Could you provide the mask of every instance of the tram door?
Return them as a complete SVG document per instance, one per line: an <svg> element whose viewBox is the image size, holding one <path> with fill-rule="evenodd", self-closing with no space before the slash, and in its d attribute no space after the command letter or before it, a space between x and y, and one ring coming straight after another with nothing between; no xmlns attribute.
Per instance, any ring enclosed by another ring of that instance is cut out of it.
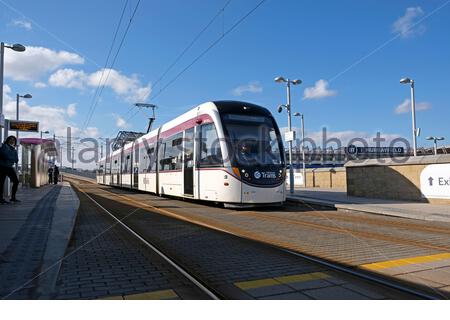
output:
<svg viewBox="0 0 450 320"><path fill-rule="evenodd" d="M132 162L133 169L132 173L133 172L132 188L137 189L139 188L139 165L138 167L139 161L139 145L135 143L133 145L134 150Z"/></svg>
<svg viewBox="0 0 450 320"><path fill-rule="evenodd" d="M193 196L193 192L194 190L193 185L194 179L194 127L185 131L184 148L184 194L186 195Z"/></svg>

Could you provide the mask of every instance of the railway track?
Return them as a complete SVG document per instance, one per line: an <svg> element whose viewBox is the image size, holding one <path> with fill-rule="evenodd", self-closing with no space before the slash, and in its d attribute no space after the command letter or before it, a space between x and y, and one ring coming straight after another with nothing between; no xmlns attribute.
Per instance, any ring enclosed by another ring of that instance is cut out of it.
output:
<svg viewBox="0 0 450 320"><path fill-rule="evenodd" d="M131 199L117 190L111 191L85 180L72 179L73 185L81 193L135 237L156 253L178 271L211 299L260 298L251 294L255 287L248 292L244 289L254 282L269 283L275 279L275 287L287 277L299 277L305 270L314 271L306 274L326 274L350 284L356 284L377 293L372 295L368 294L364 297L379 299L387 298L418 299L433 299L444 298L437 292L423 290L405 283L360 270L356 270L348 266L278 246L255 242L253 238L249 238L216 225L210 225L206 222L199 221L194 225L192 220L170 210L170 206L158 205L154 206ZM119 208L133 208L140 207L147 212L134 219L123 214ZM246 261L244 257L249 247L259 253L254 258L259 265L245 268L251 259ZM217 252L211 244L239 247L237 251ZM174 234L162 233L154 229L160 224L175 230ZM224 258L242 264L242 267L220 266ZM197 237L193 240L194 236L204 236L203 242ZM380 292L387 292L386 296L376 295ZM264 217L271 220L281 222L273 217ZM171 224L177 224L176 228L168 225L169 219ZM204 256L212 255L206 263ZM328 296L337 300L340 296ZM207 266L202 266L200 260L205 262ZM213 267L215 258L219 261ZM207 243L209 238L213 239L210 244ZM250 216L255 213L244 212ZM149 230L150 222L154 228ZM297 263L301 267L294 267ZM302 297L302 292L297 293ZM181 252L187 248L187 252ZM270 260L267 264L265 260Z"/></svg>

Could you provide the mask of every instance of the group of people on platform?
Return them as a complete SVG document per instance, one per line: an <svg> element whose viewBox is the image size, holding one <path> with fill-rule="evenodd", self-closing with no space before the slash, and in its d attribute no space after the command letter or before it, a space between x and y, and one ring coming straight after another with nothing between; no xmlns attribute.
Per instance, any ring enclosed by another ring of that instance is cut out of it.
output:
<svg viewBox="0 0 450 320"><path fill-rule="evenodd" d="M57 184L58 182L60 173L59 170L58 166L55 165L54 167L49 167L48 172L48 183L51 184Z"/></svg>

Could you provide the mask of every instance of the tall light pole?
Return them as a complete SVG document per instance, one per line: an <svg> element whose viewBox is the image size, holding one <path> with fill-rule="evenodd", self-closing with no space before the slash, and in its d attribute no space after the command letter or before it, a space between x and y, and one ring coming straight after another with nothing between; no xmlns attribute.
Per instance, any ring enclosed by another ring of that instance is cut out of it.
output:
<svg viewBox="0 0 450 320"><path fill-rule="evenodd" d="M273 80L278 83L286 83L287 91L287 105L280 105L278 108L278 112L281 113L283 108L286 108L288 115L288 131L292 133L291 118L291 96L290 89L291 85L299 85L303 82L298 79L292 80L281 77L277 77ZM289 170L290 178L289 182L290 188L290 193L293 194L294 192L294 175L293 171L292 150L292 139L295 137L290 137L292 138L288 141L289 149Z"/></svg>
<svg viewBox="0 0 450 320"><path fill-rule="evenodd" d="M410 84L411 90L411 99L412 119L413 140L413 146L414 156L417 156L417 130L416 126L415 107L415 97L414 80L409 78L402 78L400 81L401 84Z"/></svg>
<svg viewBox="0 0 450 320"><path fill-rule="evenodd" d="M429 136L431 137L427 137L426 140L432 140L434 143L434 154L436 155L438 154L437 149L437 141L441 141L446 139L443 137L437 137Z"/></svg>
<svg viewBox="0 0 450 320"><path fill-rule="evenodd" d="M26 50L26 49L23 45L19 44L15 44L11 46L5 45L2 41L0 44L0 142L3 142L3 129L1 128L3 125L4 118L3 111L3 95L4 73L4 49L7 48L11 49L17 52L22 52Z"/></svg>
<svg viewBox="0 0 450 320"><path fill-rule="evenodd" d="M303 185L306 189L306 168L305 149L304 145L305 133L304 118L304 114L299 114L301 113L297 112L293 114L295 115L293 116L300 117L301 119L301 132L302 136L301 141L302 161L302 167L303 181Z"/></svg>
<svg viewBox="0 0 450 320"><path fill-rule="evenodd" d="M31 99L32 97L32 95L31 94L19 95L21 94L16 94L16 120L19 120L19 100L20 98ZM20 131L16 130L16 137L18 141L19 136L19 132Z"/></svg>
<svg viewBox="0 0 450 320"><path fill-rule="evenodd" d="M74 169L74 155L75 149L72 145L72 151L71 149L72 153L71 166L73 172Z"/></svg>
<svg viewBox="0 0 450 320"><path fill-rule="evenodd" d="M27 99L32 98L32 95L28 94L23 95L16 94L16 119L18 122L19 118L19 98L25 98ZM19 148L19 132L17 129L16 131L17 147L16 145L17 151ZM18 163L16 163L16 172L18 169Z"/></svg>

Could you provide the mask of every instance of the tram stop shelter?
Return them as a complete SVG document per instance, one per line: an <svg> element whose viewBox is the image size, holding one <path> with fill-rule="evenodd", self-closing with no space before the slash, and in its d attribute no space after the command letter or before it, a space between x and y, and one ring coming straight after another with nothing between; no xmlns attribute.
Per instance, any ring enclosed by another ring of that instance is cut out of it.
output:
<svg viewBox="0 0 450 320"><path fill-rule="evenodd" d="M52 139L28 138L21 138L19 141L22 148L22 162L20 173L20 179L24 187L25 186L29 186L34 188L38 188L48 183L48 169L50 164L53 163L58 155L58 149L54 140Z"/></svg>

